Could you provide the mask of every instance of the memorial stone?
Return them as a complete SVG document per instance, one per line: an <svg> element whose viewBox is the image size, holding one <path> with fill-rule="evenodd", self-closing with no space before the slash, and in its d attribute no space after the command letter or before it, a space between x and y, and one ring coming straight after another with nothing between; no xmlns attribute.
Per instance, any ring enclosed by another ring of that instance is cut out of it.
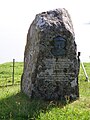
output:
<svg viewBox="0 0 90 120"><path fill-rule="evenodd" d="M27 37L27 41L25 49L24 58L24 68L21 81L21 90L31 98L37 98L47 100L65 100L67 95L70 99L71 100L76 99L79 97L78 80L79 69L80 63L79 58L77 54L77 46L75 40L75 36L71 19L69 14L67 10L63 8L64 9L57 9L37 14L28 31Z"/></svg>

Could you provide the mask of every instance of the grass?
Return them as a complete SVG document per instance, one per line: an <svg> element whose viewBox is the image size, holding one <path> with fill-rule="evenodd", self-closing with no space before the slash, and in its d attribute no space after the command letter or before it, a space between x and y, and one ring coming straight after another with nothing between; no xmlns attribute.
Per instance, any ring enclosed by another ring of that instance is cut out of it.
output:
<svg viewBox="0 0 90 120"><path fill-rule="evenodd" d="M65 102L61 103L60 101L49 101L35 100L30 100L27 96L20 92L20 85L14 86L9 86L0 88L0 120L90 120L90 82L86 82L85 79L84 74L82 68L80 68L79 81L79 86L80 96L79 100L73 101L75 102L69 103L68 100L66 104ZM19 68L15 74L16 76L16 78L18 78L17 76L22 74L22 63L16 63L15 65ZM86 63L84 64L87 71L88 76L89 75L90 69L90 63ZM8 67L6 68L8 69L3 69L2 67L3 74L6 74L7 73L7 76L9 76ZM2 64L3 66L9 64L7 65L11 66L11 63L5 63L7 64ZM20 81L20 79L16 79L18 80L16 81ZM5 73L3 72L6 71ZM21 65L21 69L20 67ZM1 70L0 71L1 74ZM1 69L1 66L0 68Z"/></svg>
<svg viewBox="0 0 90 120"><path fill-rule="evenodd" d="M13 67L13 63L11 62L7 62L9 63L1 64L0 65L0 86L3 86L12 85L12 79ZM23 63L21 62L17 62L15 63L14 72L14 84L20 84L21 75L23 68Z"/></svg>

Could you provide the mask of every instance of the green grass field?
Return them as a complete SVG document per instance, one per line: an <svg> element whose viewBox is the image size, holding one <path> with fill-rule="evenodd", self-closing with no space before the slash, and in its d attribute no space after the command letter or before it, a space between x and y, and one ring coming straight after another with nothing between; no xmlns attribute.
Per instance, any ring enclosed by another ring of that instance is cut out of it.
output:
<svg viewBox="0 0 90 120"><path fill-rule="evenodd" d="M16 68L15 71L15 85L13 86L0 87L0 120L90 120L90 82L86 82L85 79L85 77L82 68L80 68L79 81L79 90L80 96L79 100L77 100L71 103L69 103L68 99L66 103L63 102L62 104L60 101L47 101L47 102L39 100L30 100L27 96L20 92L20 85L16 85L16 83L20 83L20 78L22 73L23 63L15 63ZM0 85L12 85L12 72L12 63L6 63L0 65ZM90 63L84 63L85 67L90 78ZM4 80L4 83L1 81ZM6 83L5 81L6 79ZM9 81L10 79L11 81Z"/></svg>
<svg viewBox="0 0 90 120"><path fill-rule="evenodd" d="M13 63L11 62L7 62L9 63L1 64L0 65L0 86L3 86L12 85L12 79L13 67ZM21 62L16 62L14 68L14 84L20 84L21 74L23 70L23 63Z"/></svg>

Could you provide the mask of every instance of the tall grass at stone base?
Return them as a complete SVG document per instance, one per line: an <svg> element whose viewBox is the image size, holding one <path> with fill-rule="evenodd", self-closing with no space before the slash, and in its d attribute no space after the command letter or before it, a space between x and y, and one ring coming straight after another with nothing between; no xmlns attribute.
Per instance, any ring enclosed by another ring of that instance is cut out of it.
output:
<svg viewBox="0 0 90 120"><path fill-rule="evenodd" d="M90 82L86 82L85 79L85 77L82 68L80 68L79 81L79 88L80 98L77 100L71 103L67 100L67 102L53 101L49 101L35 100L30 100L27 96L20 92L20 85L14 86L1 87L0 90L0 120L90 120ZM90 73L90 63L84 63L88 76ZM22 71L21 69L21 73L22 75ZM17 71L17 75L18 77L18 73ZM17 80L20 81L20 79ZM24 63L19 63L22 64Z"/></svg>

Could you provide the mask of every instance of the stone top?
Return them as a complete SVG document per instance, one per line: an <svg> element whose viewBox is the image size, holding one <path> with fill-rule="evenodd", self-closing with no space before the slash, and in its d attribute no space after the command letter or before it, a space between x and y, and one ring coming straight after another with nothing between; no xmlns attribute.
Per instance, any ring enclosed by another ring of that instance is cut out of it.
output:
<svg viewBox="0 0 90 120"><path fill-rule="evenodd" d="M67 29L69 31L74 35L73 29L73 25L71 24L72 22L70 16L68 12L65 8L61 9L60 8L58 9L52 10L45 12L43 12L39 14L37 14L35 19L37 20L34 21L36 25L36 29L40 29L40 31L44 31L45 29L50 28L55 26L55 27L60 29L62 32L62 27L61 26L63 26L63 28Z"/></svg>

